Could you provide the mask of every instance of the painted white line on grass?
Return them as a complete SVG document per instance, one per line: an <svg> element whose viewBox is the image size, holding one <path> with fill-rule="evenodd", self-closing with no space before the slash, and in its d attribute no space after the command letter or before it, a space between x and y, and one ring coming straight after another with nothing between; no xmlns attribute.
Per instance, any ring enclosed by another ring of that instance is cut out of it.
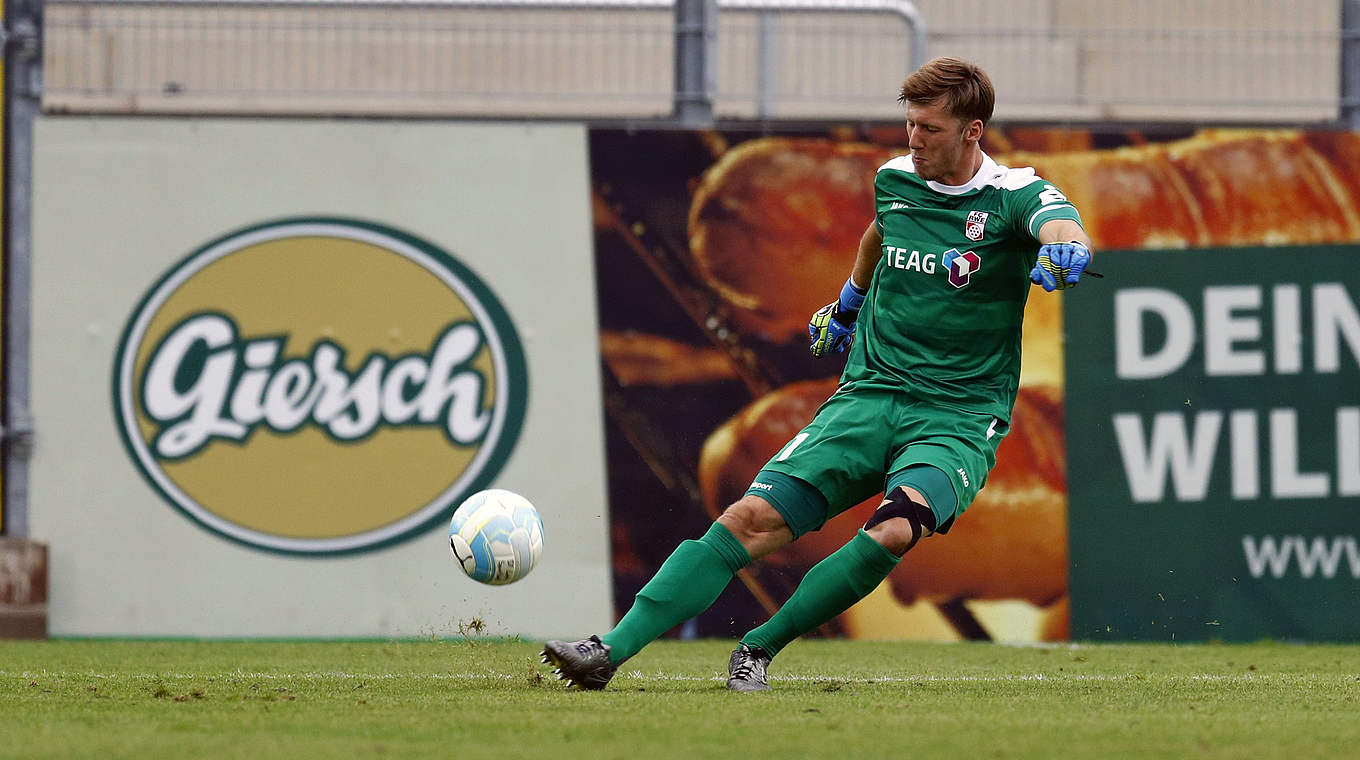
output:
<svg viewBox="0 0 1360 760"><path fill-rule="evenodd" d="M1291 682L1328 682L1336 680L1353 681L1354 674L1271 674L1267 673L1158 675L1134 674L1113 675L1103 674L1057 674L1036 673L997 675L939 675L856 677L830 674L787 675L769 675L770 682L863 684L886 683L920 684L931 683L995 683L1048 681L1057 682L1118 682L1155 681L1160 682L1193 681L1234 683L1278 681ZM158 679L244 681L370 680L379 681L426 681L505 680L524 679L529 670L510 673L492 671L453 673L356 673L340 671L319 671L299 673L228 672L224 673L149 672L130 675L89 671L0 671L0 677L61 679L148 680ZM705 677L656 672L648 674L635 670L617 674L616 679L628 681L695 682L726 681L723 675Z"/></svg>

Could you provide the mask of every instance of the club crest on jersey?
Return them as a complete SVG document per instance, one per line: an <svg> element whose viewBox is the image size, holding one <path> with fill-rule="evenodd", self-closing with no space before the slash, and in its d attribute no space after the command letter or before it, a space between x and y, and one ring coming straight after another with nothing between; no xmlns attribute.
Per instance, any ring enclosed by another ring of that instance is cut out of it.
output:
<svg viewBox="0 0 1360 760"><path fill-rule="evenodd" d="M947 268L949 283L956 288L962 288L968 285L972 274L980 269L981 259L979 255L971 251L961 253L955 249L951 249L942 256L942 263Z"/></svg>
<svg viewBox="0 0 1360 760"><path fill-rule="evenodd" d="M967 216L965 227L965 234L968 239L975 242L981 240L984 235L986 223L989 215L988 212L978 211L970 211Z"/></svg>

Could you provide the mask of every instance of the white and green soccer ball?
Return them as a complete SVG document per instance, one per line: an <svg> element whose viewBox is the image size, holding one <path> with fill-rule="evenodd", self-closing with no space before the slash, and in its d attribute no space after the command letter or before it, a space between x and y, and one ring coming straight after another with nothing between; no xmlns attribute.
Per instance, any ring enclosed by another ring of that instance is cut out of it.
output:
<svg viewBox="0 0 1360 760"><path fill-rule="evenodd" d="M472 580L491 585L503 585L522 579L535 567L541 556L543 547L543 526L538 512L526 498L510 491L494 489L476 493L466 499L454 513L449 530L450 549L463 570Z"/></svg>

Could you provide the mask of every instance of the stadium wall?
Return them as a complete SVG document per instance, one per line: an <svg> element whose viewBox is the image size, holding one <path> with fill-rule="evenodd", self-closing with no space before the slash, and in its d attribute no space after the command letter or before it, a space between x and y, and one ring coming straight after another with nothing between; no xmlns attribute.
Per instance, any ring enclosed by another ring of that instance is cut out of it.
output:
<svg viewBox="0 0 1360 760"><path fill-rule="evenodd" d="M50 633L77 636L340 637L456 635L472 626L485 635L553 635L600 629L610 621L610 569L584 128L578 125L261 120L70 118L46 116L35 127L32 407L39 426L31 466L30 536L50 545ZM483 587L462 576L449 554L445 525L454 505L474 489L493 486L522 492L540 507L547 537L543 566L513 587Z"/></svg>
<svg viewBox="0 0 1360 760"><path fill-rule="evenodd" d="M678 541L697 536L835 387L839 364L809 358L804 325L842 279L868 219L873 169L903 151L901 127L835 126L815 133L587 130L575 124L44 117L36 129L33 409L39 424L32 473L31 536L50 545L51 629L55 635L388 636L452 634L482 620L486 633L565 636L607 628ZM1051 640L1079 639L1355 638L1354 583L1360 569L1349 513L1360 488L1360 282L1350 264L1360 240L1360 134L1297 130L1182 130L1151 135L993 125L983 146L1002 163L1034 166L1080 208L1109 277L1029 299L1023 369L1012 429L986 488L948 537L922 542L884 586L819 631L861 638ZM544 512L548 539L543 569L508 589L476 587L458 574L445 549L442 524L460 494L486 485L528 494ZM737 636L775 610L809 568L851 535L877 499L749 569L678 636ZM1146 329L1146 356L1174 330L1192 349L1177 366L1153 382L1119 374L1113 319L1119 299L1160 288L1187 304L1192 324ZM460 325L473 324L482 340L433 393L457 397L467 382L484 391L481 409L428 419L412 409L428 381L387 386L397 367L436 367L442 340ZM1210 372L1197 346L1217 346L1216 360L1265 362L1258 375ZM379 366L374 382L398 395L365 405L362 367ZM340 351L346 374L327 371L324 356Z"/></svg>

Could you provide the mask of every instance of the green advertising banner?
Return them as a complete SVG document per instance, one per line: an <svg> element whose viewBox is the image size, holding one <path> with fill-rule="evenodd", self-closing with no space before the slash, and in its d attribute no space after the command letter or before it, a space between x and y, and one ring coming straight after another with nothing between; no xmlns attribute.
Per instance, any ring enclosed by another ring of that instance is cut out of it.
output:
<svg viewBox="0 0 1360 760"><path fill-rule="evenodd" d="M1164 640L1360 640L1360 245L1167 251L1114 251L1098 256L1106 279L1085 281L1064 300L1072 638Z"/></svg>

